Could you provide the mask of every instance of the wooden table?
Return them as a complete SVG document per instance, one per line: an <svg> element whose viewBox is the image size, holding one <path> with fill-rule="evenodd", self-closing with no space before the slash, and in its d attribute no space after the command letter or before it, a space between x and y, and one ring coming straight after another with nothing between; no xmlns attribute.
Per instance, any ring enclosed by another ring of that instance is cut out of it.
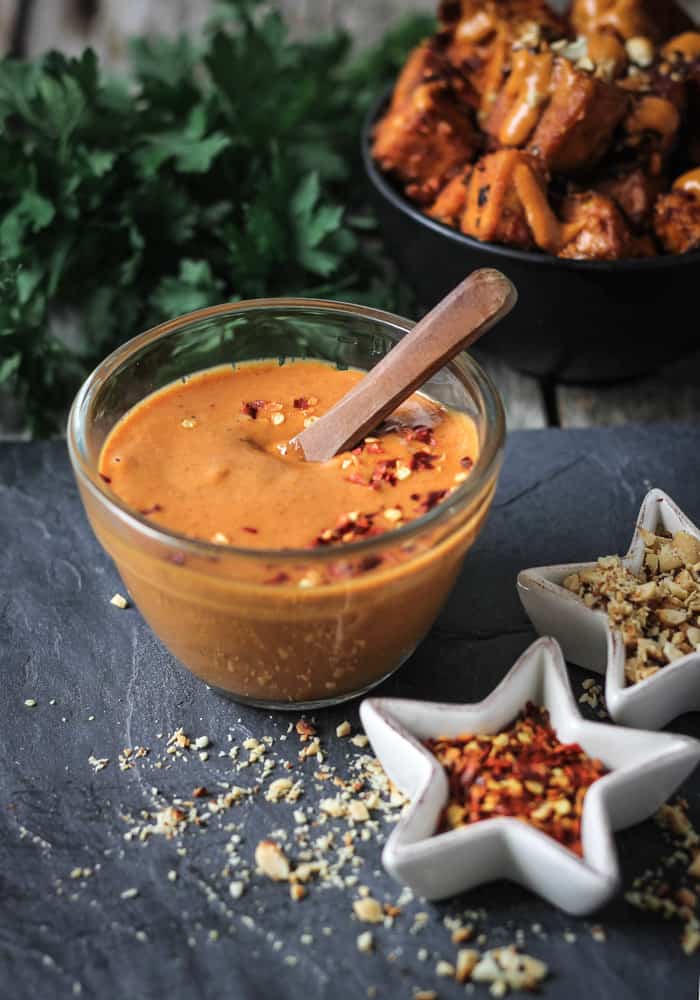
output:
<svg viewBox="0 0 700 1000"><path fill-rule="evenodd" d="M75 55L87 45L93 46L103 61L112 66L125 64L128 36L150 32L171 33L198 30L212 9L215 0L0 0L0 50L32 56L54 47ZM694 359L683 361L649 379L600 388L555 386L544 389L535 380L496 363L487 365L505 400L510 428L596 426L629 422L694 421L700 420L700 352ZM352 5L340 0L276 0L295 33L321 32L340 26L351 32L361 46L377 39L408 8L432 11L437 0L378 0ZM684 5L700 19L700 0L684 0ZM567 0L554 0L554 6L564 6Z"/></svg>
<svg viewBox="0 0 700 1000"><path fill-rule="evenodd" d="M663 369L654 377L602 386L577 386L561 385L543 388L537 380L496 362L484 363L502 394L506 408L509 428L539 428L548 426L577 427L618 425L628 423L655 423L659 422L694 423L700 421L700 352Z"/></svg>

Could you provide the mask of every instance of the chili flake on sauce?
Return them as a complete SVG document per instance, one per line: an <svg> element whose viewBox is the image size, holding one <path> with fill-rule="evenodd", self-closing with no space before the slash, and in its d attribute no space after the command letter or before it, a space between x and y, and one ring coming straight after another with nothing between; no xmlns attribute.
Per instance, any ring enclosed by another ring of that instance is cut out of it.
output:
<svg viewBox="0 0 700 1000"><path fill-rule="evenodd" d="M566 744L559 741L544 708L528 703L511 726L496 734L467 734L452 738L439 738L426 741L426 745L444 767L449 781L450 798L441 818L437 834L489 818L509 816L526 822L552 837L578 855L582 856L581 825L584 799L590 785L608 772L600 760L589 757L577 743Z"/></svg>

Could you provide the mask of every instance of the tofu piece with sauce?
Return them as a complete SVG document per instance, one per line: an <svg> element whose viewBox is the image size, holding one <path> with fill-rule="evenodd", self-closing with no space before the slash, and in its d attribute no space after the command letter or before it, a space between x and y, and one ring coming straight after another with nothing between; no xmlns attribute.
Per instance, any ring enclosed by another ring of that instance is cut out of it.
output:
<svg viewBox="0 0 700 1000"><path fill-rule="evenodd" d="M654 211L654 232L668 253L683 254L700 249L700 168L696 168L683 175L676 180L671 191L660 196L657 200Z"/></svg>
<svg viewBox="0 0 700 1000"><path fill-rule="evenodd" d="M512 149L505 149L487 155L476 163L471 173L467 189L466 206L459 226L463 232L479 240L507 244L524 249L532 248L535 243L521 186L517 182L518 172L525 172L530 183L536 187L542 198L546 201L546 175L541 163L534 157L523 151Z"/></svg>
<svg viewBox="0 0 700 1000"><path fill-rule="evenodd" d="M589 167L599 161L610 146L614 131L626 112L629 100L627 94L619 88L577 68L565 58L556 58L552 78L552 97L537 126L528 147L529 151L542 159L548 168L554 172L572 172Z"/></svg>
<svg viewBox="0 0 700 1000"><path fill-rule="evenodd" d="M473 160L479 149L480 143L469 108L458 102L448 81L441 79L419 84L395 110L390 110L375 127L372 155L382 170L393 175L403 183L407 196L423 205L431 203L445 184L463 166Z"/></svg>
<svg viewBox="0 0 700 1000"><path fill-rule="evenodd" d="M484 130L501 146L521 147L527 143L538 124L551 95L553 65L554 61L552 51L533 52L528 49L522 49L513 53L511 73L492 106L483 124Z"/></svg>
<svg viewBox="0 0 700 1000"><path fill-rule="evenodd" d="M438 13L441 35L445 40L447 54L450 61L464 72L479 96L479 116L482 121L488 116L510 70L512 53L519 47L537 47L541 41L549 41L567 36L566 22L543 0L442 0Z"/></svg>
<svg viewBox="0 0 700 1000"><path fill-rule="evenodd" d="M560 212L562 240L557 256L570 259L605 260L614 260L636 255L632 245L631 234L620 210L612 199L596 191L588 191L571 195L564 199Z"/></svg>

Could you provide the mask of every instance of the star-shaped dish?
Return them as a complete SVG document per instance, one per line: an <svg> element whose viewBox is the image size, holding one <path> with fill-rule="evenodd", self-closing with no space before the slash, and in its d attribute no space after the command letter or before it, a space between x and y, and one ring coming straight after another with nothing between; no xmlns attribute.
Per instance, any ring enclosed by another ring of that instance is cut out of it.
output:
<svg viewBox="0 0 700 1000"><path fill-rule="evenodd" d="M505 878L521 884L571 914L584 916L612 897L621 882L612 831L636 824L651 815L683 781L700 760L700 742L688 737L628 729L584 720L578 711L559 644L549 637L533 642L493 692L481 703L456 705L397 699L370 698L361 703L361 717L370 742L386 773L411 802L387 841L382 862L391 875L428 899L442 899L486 882ZM586 794L582 818L582 858L531 825L510 817L487 819L435 836L441 814L448 801L448 783L443 767L422 742L430 738L499 732L508 727L529 701L546 708L561 742L578 742L590 756L600 758L610 772L594 783Z"/></svg>
<svg viewBox="0 0 700 1000"><path fill-rule="evenodd" d="M554 636L560 643L567 660L580 666L605 675L605 697L608 710L615 723L657 730L683 712L700 710L700 649L663 667L654 675L627 687L624 673L625 649L621 633L610 626L606 611L589 609L580 598L563 587L563 581L568 575L595 566L593 562L540 567L524 570L518 576L518 590L523 606L539 634ZM621 563L634 574L639 574L644 559L645 547L639 528L653 531L662 528L671 533L684 531L700 539L700 531L664 492L653 488L644 498L630 547Z"/></svg>

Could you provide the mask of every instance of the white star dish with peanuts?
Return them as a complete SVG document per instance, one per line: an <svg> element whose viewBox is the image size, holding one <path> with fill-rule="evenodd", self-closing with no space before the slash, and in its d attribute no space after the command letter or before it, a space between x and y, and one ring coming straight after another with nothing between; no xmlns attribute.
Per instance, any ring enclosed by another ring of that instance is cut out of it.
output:
<svg viewBox="0 0 700 1000"><path fill-rule="evenodd" d="M385 845L382 860L390 874L427 899L440 899L500 878L517 882L573 915L586 915L606 902L618 889L620 878L613 831L636 824L653 814L700 761L700 742L689 737L622 728L582 719L573 696L561 650L555 640L546 637L533 643L489 696L479 703L455 705L398 699L370 698L361 703L361 718L374 751L390 779L411 801ZM507 816L486 819L436 834L449 798L448 778L441 764L424 743L429 739L499 733L510 726L528 702L546 708L559 741L578 743L590 757L600 759L609 772L590 785L584 800L581 828L582 857L529 823Z"/></svg>
<svg viewBox="0 0 700 1000"><path fill-rule="evenodd" d="M540 634L554 636L559 642L568 661L605 676L605 699L608 711L615 723L657 730L684 712L700 710L700 647L680 655L676 649L674 660L643 679L628 685L625 670L627 654L623 632L611 624L606 610L589 608L580 597L564 586L564 581L587 571L596 570L597 562L554 565L523 570L517 580L520 599L535 628ZM629 550L619 563L636 577L640 574L645 558L644 534L662 529L671 535L682 532L700 541L700 531L664 491L653 489L644 497Z"/></svg>

